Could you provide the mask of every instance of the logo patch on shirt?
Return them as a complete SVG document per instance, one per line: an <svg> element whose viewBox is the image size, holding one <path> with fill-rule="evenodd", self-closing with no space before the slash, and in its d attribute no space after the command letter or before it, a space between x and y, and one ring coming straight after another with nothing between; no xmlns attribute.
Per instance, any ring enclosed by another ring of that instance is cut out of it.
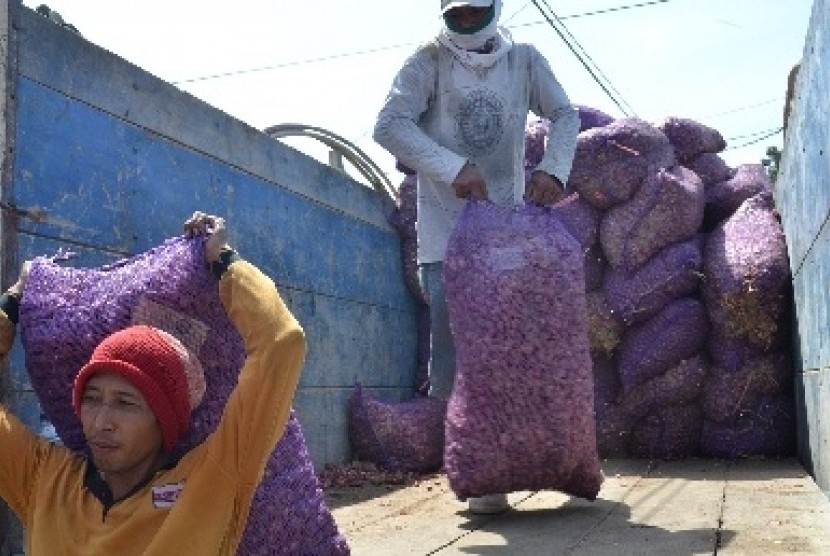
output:
<svg viewBox="0 0 830 556"><path fill-rule="evenodd" d="M457 116L456 129L459 146L471 155L483 156L491 152L501 139L504 132L505 108L501 98L492 91L483 88L475 89L466 96L461 102Z"/></svg>
<svg viewBox="0 0 830 556"><path fill-rule="evenodd" d="M152 500L155 508L171 508L176 501L184 488L183 482L156 486L152 486Z"/></svg>

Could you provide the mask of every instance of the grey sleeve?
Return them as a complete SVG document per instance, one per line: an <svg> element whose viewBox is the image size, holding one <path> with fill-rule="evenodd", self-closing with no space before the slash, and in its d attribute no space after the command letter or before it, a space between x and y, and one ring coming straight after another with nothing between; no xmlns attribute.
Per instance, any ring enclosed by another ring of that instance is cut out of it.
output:
<svg viewBox="0 0 830 556"><path fill-rule="evenodd" d="M580 122L578 110L570 102L566 93L554 75L547 60L534 47L530 47L530 109L538 116L550 120L547 146L543 158L536 168L556 177L566 186L569 177L576 148Z"/></svg>
<svg viewBox="0 0 830 556"><path fill-rule="evenodd" d="M428 110L435 95L437 68L437 63L433 52L434 46L424 46L408 59L395 78L378 116L373 133L374 140L402 163L437 183L451 184L466 162L465 158L441 146L421 129L418 124L423 114Z"/></svg>

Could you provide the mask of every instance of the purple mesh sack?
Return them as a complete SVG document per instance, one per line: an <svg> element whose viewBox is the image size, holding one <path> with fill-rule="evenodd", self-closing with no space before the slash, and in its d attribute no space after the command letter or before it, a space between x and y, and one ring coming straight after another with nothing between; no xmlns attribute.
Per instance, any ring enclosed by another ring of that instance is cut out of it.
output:
<svg viewBox="0 0 830 556"><path fill-rule="evenodd" d="M774 209L771 193L761 193L744 202L738 210L709 235L704 253L704 280L702 290L714 329L728 339L744 341L761 350L772 350L786 325L790 295L790 271L784 234Z"/></svg>
<svg viewBox="0 0 830 556"><path fill-rule="evenodd" d="M597 290L603 287L605 273L608 266L600 246L596 245L585 251L584 258L584 262L586 289L589 292Z"/></svg>
<svg viewBox="0 0 830 556"><path fill-rule="evenodd" d="M686 405L662 408L636 424L632 432L630 449L632 456L649 459L680 459L695 456L699 452L701 432L703 420L700 406L694 403Z"/></svg>
<svg viewBox="0 0 830 556"><path fill-rule="evenodd" d="M667 137L659 130L643 120L635 118L623 118L615 121L607 126L590 129L579 134L573 164L568 183L569 189L577 191L589 203L599 209L604 210L630 199L636 192L645 178L655 173L658 169L672 166L675 162L674 151Z"/></svg>
<svg viewBox="0 0 830 556"><path fill-rule="evenodd" d="M446 412L446 402L437 398L422 396L403 402L391 402L379 400L365 393L361 385L357 384L349 401L349 430L351 442L357 460L375 463L380 468L392 471L417 472L430 472L439 470L443 462L444 436L444 420Z"/></svg>
<svg viewBox="0 0 830 556"><path fill-rule="evenodd" d="M623 389L626 392L650 379L660 375L681 361L697 355L704 346L709 327L708 318L703 304L698 299L686 297L672 302L653 318L643 323L630 328L625 334L619 349L619 364L618 368Z"/></svg>
<svg viewBox="0 0 830 556"><path fill-rule="evenodd" d="M401 252L403 263L405 284L412 295L422 304L427 304L425 295L421 288L418 277L416 224L417 216L417 176L413 174L406 174L399 187L400 197L399 205L389 216L390 225L398 231L401 241Z"/></svg>
<svg viewBox="0 0 830 556"><path fill-rule="evenodd" d="M608 356L612 355L620 341L624 332L624 323L620 317L610 306L603 291L598 290L587 293L589 343L592 354L599 354Z"/></svg>
<svg viewBox="0 0 830 556"><path fill-rule="evenodd" d="M404 280L408 290L420 306L418 310L418 362L416 384L417 388L426 388L428 377L429 343L430 317L427 298L420 284L417 259L417 234L416 230L417 212L417 177L415 172L398 162L396 167L405 174L399 188L399 204L389 217L390 224L399 233L401 244L401 254L403 265Z"/></svg>
<svg viewBox="0 0 830 556"><path fill-rule="evenodd" d="M582 252L579 245L550 211L539 207L503 208L489 202L469 202L451 236L444 264L444 279L457 360L455 384L448 404L445 446L445 466L451 487L460 499L492 493L525 490L553 489L594 500L602 481L596 446L591 358L589 352Z"/></svg>
<svg viewBox="0 0 830 556"><path fill-rule="evenodd" d="M551 210L558 219L585 251L597 243L600 214L596 209L582 199L579 195L574 193L552 206Z"/></svg>
<svg viewBox="0 0 830 556"><path fill-rule="evenodd" d="M659 251L675 243L690 239L698 233L702 221L704 204L704 191L702 183L694 173L680 166L657 171L645 181L633 199L606 212L602 219L600 227L600 241L610 266L631 272L637 270Z"/></svg>
<svg viewBox="0 0 830 556"><path fill-rule="evenodd" d="M704 456L733 459L751 456L791 456L795 454L796 446L796 417L795 402L792 395L763 396L754 407L733 423L717 423L704 419L701 435L701 452Z"/></svg>
<svg viewBox="0 0 830 556"><path fill-rule="evenodd" d="M580 119L580 132L599 127L603 127L614 122L615 118L604 112L596 108L580 105L576 105Z"/></svg>
<svg viewBox="0 0 830 556"><path fill-rule="evenodd" d="M669 246L656 254L639 269L632 273L622 269L609 268L604 277L604 289L610 306L626 324L634 324L645 321L652 317L670 302L678 298L692 294L699 288L702 267L704 239L702 235L697 235L692 239Z"/></svg>
<svg viewBox="0 0 830 556"><path fill-rule="evenodd" d="M772 192L772 184L768 177L764 168L761 164L745 164L738 166L733 176L726 180L713 184L705 189L704 229L708 231L712 229L736 211L744 201L761 192Z"/></svg>
<svg viewBox="0 0 830 556"><path fill-rule="evenodd" d="M726 142L718 130L687 118L670 117L657 126L668 138L674 148L678 160L682 163L689 160L702 153L717 153L723 151L726 146Z"/></svg>
<svg viewBox="0 0 830 556"><path fill-rule="evenodd" d="M715 153L702 153L684 162L683 165L697 174L704 186L708 186L731 179L735 175L736 170L728 166L725 160L719 155Z"/></svg>
<svg viewBox="0 0 830 556"><path fill-rule="evenodd" d="M755 409L762 397L772 395L788 393L791 389L793 381L793 371L788 354L778 353L763 356L752 359L735 372L729 372L722 368L715 367L706 385L702 399L702 405L706 419L719 423L734 422Z"/></svg>
<svg viewBox="0 0 830 556"><path fill-rule="evenodd" d="M216 283L204 264L203 241L174 238L144 253L98 268L66 268L42 257L33 262L21 308L20 327L29 376L40 403L64 444L75 452L87 452L82 429L70 403L73 378L99 342L109 334L132 323L142 307L155 307L151 323L178 337L200 357L208 385L202 402L193 412L190 428L175 449L180 454L202 441L217 426L226 401L234 387L245 356L243 341L222 307ZM311 462L298 420L292 412L285 432L268 461L263 478L254 496L247 526L238 549L239 555L324 554L333 556L350 552L328 509Z"/></svg>
<svg viewBox="0 0 830 556"><path fill-rule="evenodd" d="M645 418L648 414L656 412L665 407L689 404L697 400L705 386L708 366L703 356L699 355L682 361L664 373L637 386L619 397L619 408L632 425Z"/></svg>

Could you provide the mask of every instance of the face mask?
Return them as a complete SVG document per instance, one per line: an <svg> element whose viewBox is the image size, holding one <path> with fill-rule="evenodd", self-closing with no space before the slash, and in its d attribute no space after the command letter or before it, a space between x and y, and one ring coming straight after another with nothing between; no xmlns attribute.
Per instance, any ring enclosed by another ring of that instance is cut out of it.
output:
<svg viewBox="0 0 830 556"><path fill-rule="evenodd" d="M445 13L443 17L446 28L455 33L463 35L471 35L485 29L489 24L495 20L495 5L491 5L484 16L478 24L472 27L465 28L455 25L454 20Z"/></svg>
<svg viewBox="0 0 830 556"><path fill-rule="evenodd" d="M478 49L482 47L490 40L497 36L498 32L498 21L501 9L501 0L494 0L491 8L491 12L474 28L461 31L451 26L444 17L444 28L443 33L456 45L462 49L471 50Z"/></svg>

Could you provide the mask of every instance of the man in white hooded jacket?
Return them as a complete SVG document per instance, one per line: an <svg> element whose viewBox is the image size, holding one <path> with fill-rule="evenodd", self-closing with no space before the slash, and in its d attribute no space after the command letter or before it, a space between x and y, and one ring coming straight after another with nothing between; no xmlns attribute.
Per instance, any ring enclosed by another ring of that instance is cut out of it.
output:
<svg viewBox="0 0 830 556"><path fill-rule="evenodd" d="M514 44L508 30L498 25L502 0L440 0L443 25L435 39L421 46L407 59L394 80L374 128L374 139L402 164L417 171L418 223L418 260L421 282L429 303L431 320L430 396L448 399L452 390L455 371L455 354L443 288L442 267L448 239L467 200L485 198L508 207L525 200L543 205L561 200L571 168L580 118L546 60L532 44ZM524 135L529 112L550 120L547 148L526 189L524 167ZM478 514L503 511L507 506L505 493L470 499L470 509Z"/></svg>

